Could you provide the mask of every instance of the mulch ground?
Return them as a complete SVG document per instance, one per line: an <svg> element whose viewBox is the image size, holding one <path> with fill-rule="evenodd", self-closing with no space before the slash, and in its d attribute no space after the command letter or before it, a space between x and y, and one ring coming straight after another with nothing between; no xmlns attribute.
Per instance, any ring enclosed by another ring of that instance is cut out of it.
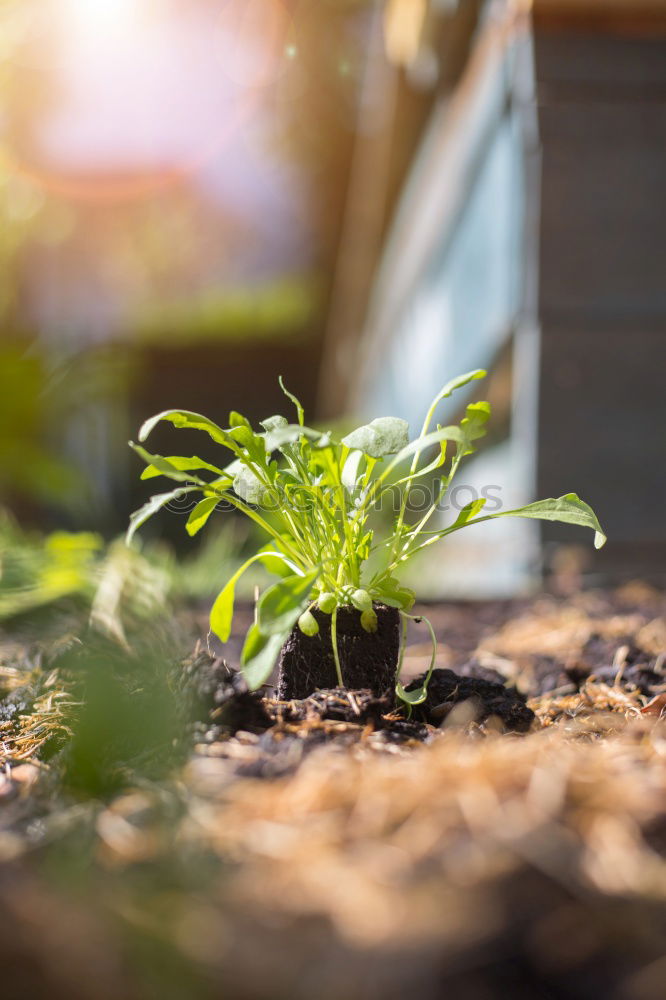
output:
<svg viewBox="0 0 666 1000"><path fill-rule="evenodd" d="M148 723L157 693L142 700L129 675L101 689L97 714L86 716L98 688L77 686L81 646L70 636L45 649L8 634L0 649L0 851L0 973L3 997L233 997L278 1000L357 998L582 998L599 995L624 1000L661 999L666 973L666 681L666 597L643 584L612 592L589 591L565 600L546 596L513 602L451 603L425 608L439 639L437 666L427 703L408 717L369 692L325 691L299 701L279 702L268 691L250 695L229 664L208 653L204 639L167 682L176 710L170 727L153 726L153 743L142 743L122 723L133 705L138 733ZM430 644L414 629L405 660L405 684L428 668ZM108 764L90 776L72 763L91 758L91 746ZM142 691L159 692L158 677L146 669Z"/></svg>

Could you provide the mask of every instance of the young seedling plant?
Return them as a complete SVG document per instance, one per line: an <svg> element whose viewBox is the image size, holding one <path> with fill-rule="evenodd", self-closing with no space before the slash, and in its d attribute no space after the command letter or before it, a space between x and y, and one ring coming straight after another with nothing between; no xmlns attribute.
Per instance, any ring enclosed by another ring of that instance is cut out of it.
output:
<svg viewBox="0 0 666 1000"><path fill-rule="evenodd" d="M158 510L190 493L199 497L185 525L191 537L202 529L218 505L239 510L261 528L268 541L228 579L211 608L210 629L226 644L231 632L236 582L252 563L259 562L278 579L256 600L255 617L245 639L240 663L250 688L257 689L267 680L287 640L306 643L324 633L338 686L359 686L345 668L350 641L341 641L340 622L354 616L358 635L377 633L384 614L399 615L401 637L390 668L398 697L409 706L423 702L435 662L436 638L430 621L410 615L416 595L401 583L400 570L418 553L458 531L479 523L507 516L566 522L594 529L596 548L606 541L594 511L573 492L512 510L484 513L484 497L468 503L449 526L432 528L432 520L462 463L485 433L491 406L483 401L469 404L459 426L433 426L439 403L486 373L478 369L454 379L442 388L429 407L419 435L410 442L407 422L397 417L381 417L359 427L341 439L306 426L302 404L279 382L296 411L295 423L280 415L267 418L256 432L245 417L232 410L225 429L198 413L171 409L146 420L138 436L143 444L159 421L206 432L222 449L219 467L196 457L152 455L139 444L129 443L146 464L142 479L165 477L180 484L173 491L156 494L131 517L127 540ZM408 621L424 622L432 639L432 658L422 686L407 692L399 681ZM420 478L438 471L440 478L430 506L414 524L408 516L409 488ZM390 525L378 528L372 514L397 487L400 500L392 509Z"/></svg>

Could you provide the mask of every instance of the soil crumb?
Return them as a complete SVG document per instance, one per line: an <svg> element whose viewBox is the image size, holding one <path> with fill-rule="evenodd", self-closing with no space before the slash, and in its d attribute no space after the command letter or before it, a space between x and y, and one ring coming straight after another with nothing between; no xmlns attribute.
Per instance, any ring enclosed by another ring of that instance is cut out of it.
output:
<svg viewBox="0 0 666 1000"><path fill-rule="evenodd" d="M534 712L526 705L526 697L514 688L483 678L471 676L462 676L449 669L438 668L434 670L430 679L426 700L413 708L414 717L435 726L439 726L448 717L455 706L463 703L469 707L471 719L483 723L491 717L500 720L506 730L514 732L528 732L535 718ZM413 680L406 688L409 693L422 685L427 675L423 674Z"/></svg>

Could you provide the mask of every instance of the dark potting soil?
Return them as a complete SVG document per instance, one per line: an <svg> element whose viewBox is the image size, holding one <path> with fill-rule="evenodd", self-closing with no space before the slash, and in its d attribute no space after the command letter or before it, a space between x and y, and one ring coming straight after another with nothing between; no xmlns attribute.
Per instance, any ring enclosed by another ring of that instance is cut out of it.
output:
<svg viewBox="0 0 666 1000"><path fill-rule="evenodd" d="M426 701L413 708L413 717L438 727L457 703L471 703L476 722L482 722L491 717L499 718L507 730L518 732L528 732L536 715L526 706L526 697L513 688L483 678L459 675L448 669L437 668L433 671L428 687ZM406 691L416 690L424 681L426 674L421 674L406 686Z"/></svg>
<svg viewBox="0 0 666 1000"><path fill-rule="evenodd" d="M303 699L284 699L261 696L260 692L249 692L242 675L229 671L219 663L210 663L203 673L207 696L207 709L201 716L203 726L198 726L195 737L200 745L229 741L229 756L235 760L235 734L245 746L252 735L254 741L250 762L242 758L256 776L272 776L292 770L306 753L325 742L353 743L373 733L384 742L424 742L439 728L455 704L467 702L476 721L483 722L492 716L500 720L508 731L525 732L530 728L534 716L519 693L500 684L473 677L462 677L449 670L434 670L426 703L414 708L410 718L406 718L404 709L394 709L394 699L388 694L378 695L370 689L331 688L320 689ZM423 677L414 679L408 690L422 682ZM212 682L216 675L219 681L217 689Z"/></svg>
<svg viewBox="0 0 666 1000"><path fill-rule="evenodd" d="M344 686L352 690L369 689L378 697L387 696L392 700L400 645L400 619L398 610L381 604L375 604L378 626L376 633L368 633L361 625L360 612L352 607L339 607L337 618L337 646ZM320 630L316 636L306 636L295 626L280 653L277 693L278 700L305 699L317 690L335 688L338 684L331 638L331 615L312 609Z"/></svg>
<svg viewBox="0 0 666 1000"><path fill-rule="evenodd" d="M272 719L266 711L263 691L250 691L243 675L227 665L221 657L211 658L205 654L201 654L186 663L183 679L183 689L189 702L189 714L193 722L213 721L218 728L233 732L242 729L250 731L263 731L272 725Z"/></svg>
<svg viewBox="0 0 666 1000"><path fill-rule="evenodd" d="M368 689L352 690L340 687L331 689L321 689L306 698L283 701L272 699L266 699L267 709L275 722L291 723L325 719L336 721L366 724L371 721L378 728L382 726L384 717L390 713L393 705L392 700L387 695L378 696Z"/></svg>

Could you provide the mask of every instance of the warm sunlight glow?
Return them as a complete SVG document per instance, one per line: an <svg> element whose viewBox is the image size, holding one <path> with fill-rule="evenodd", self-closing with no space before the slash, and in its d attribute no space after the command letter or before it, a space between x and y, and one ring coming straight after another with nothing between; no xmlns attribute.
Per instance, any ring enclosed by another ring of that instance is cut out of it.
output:
<svg viewBox="0 0 666 1000"><path fill-rule="evenodd" d="M17 170L46 187L78 199L105 200L138 197L203 173L228 180L233 167L220 167L220 156L232 143L247 149L266 130L273 90L299 53L288 5L282 0L225 0L207 3L181 0L44 0L42 28L29 59L38 64L49 99L33 113L34 156L22 158ZM250 183L251 170L241 155L224 163L245 163L232 183L263 188L267 182L258 176Z"/></svg>
<svg viewBox="0 0 666 1000"><path fill-rule="evenodd" d="M88 33L98 33L121 28L126 28L142 5L141 0L63 0L64 12L70 23L72 28Z"/></svg>

